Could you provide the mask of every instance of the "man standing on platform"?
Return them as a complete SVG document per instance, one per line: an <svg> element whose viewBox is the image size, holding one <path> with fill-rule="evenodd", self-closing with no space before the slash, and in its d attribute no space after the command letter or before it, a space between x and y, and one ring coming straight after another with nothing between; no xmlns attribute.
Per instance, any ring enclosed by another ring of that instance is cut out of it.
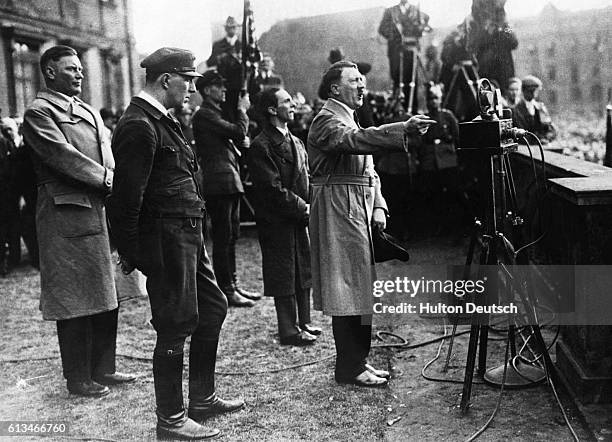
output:
<svg viewBox="0 0 612 442"><path fill-rule="evenodd" d="M421 12L419 8L411 4L406 0L400 0L399 4L385 10L378 31L388 42L388 54L390 69L390 74L393 81L394 92L403 93L405 101L404 108L415 115L418 108L415 92L413 100L413 109L407 109L410 91L416 91L417 79L416 72L414 72L414 84L410 87L413 80L413 69L416 65L414 57L418 56L419 49L419 40L424 32L431 29L428 24L429 16ZM403 56L403 75L400 79L400 64ZM404 86L403 91L398 90L401 82Z"/></svg>
<svg viewBox="0 0 612 442"><path fill-rule="evenodd" d="M99 113L77 97L82 91L83 69L76 51L69 46L53 46L42 55L40 65L46 86L38 95L24 115L24 137L31 152L38 183L36 219L40 256L41 292L40 306L44 319L56 321L63 371L69 392L83 396L101 397L110 393L108 386L133 381L136 377L115 372L115 360L118 307L104 205L104 200L113 186L114 161L111 149L103 136L104 125Z"/></svg>
<svg viewBox="0 0 612 442"><path fill-rule="evenodd" d="M240 98L238 102L236 122L231 122L223 117L221 107L226 98L226 89L224 78L213 70L209 70L197 81L196 86L203 99L202 105L193 118L192 122L197 151L202 165L203 191L212 225L213 263L215 274L220 287L225 294L230 306L249 307L254 305L253 301L262 298L259 293L248 291L241 287L236 273L236 242L239 236L240 226L240 200L244 192L240 174L239 158L242 154L237 146L242 146L247 133L249 120L246 113L250 106L248 94Z"/></svg>
<svg viewBox="0 0 612 442"><path fill-rule="evenodd" d="M225 115L224 116L233 122L237 122L239 116L238 103L242 86L242 68L241 64L242 52L242 44L238 31L240 24L236 21L234 17L230 16L226 19L225 28L226 36L223 38L213 43L212 52L206 63L208 67L216 67L217 70L226 81L227 94L227 98L221 105Z"/></svg>
<svg viewBox="0 0 612 442"><path fill-rule="evenodd" d="M146 69L145 87L132 101L119 121L113 137L113 148L117 164L114 189L108 203L109 218L124 274L138 267L147 277L147 287L152 313L152 324L157 334L153 358L153 368L157 421L157 437L165 439L201 439L217 435L220 431L198 424L209 416L236 410L245 406L242 400L227 401L219 398L215 391L215 368L219 335L227 310L227 301L218 286L204 246L203 233L204 203L196 180L197 161L194 151L183 135L179 122L167 111L186 102L195 90L193 79L200 76L193 66L194 56L190 51L174 48L161 48L144 59L140 65ZM189 359L189 409L185 411L182 385L184 344L187 336L191 336Z"/></svg>

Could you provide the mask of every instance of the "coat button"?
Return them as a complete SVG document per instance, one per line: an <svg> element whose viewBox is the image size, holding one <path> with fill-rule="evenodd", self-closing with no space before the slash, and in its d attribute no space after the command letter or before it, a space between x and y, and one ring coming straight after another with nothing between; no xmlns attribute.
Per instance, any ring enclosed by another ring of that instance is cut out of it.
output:
<svg viewBox="0 0 612 442"><path fill-rule="evenodd" d="M286 163L288 161L284 158L282 158L281 162L284 163Z"/></svg>

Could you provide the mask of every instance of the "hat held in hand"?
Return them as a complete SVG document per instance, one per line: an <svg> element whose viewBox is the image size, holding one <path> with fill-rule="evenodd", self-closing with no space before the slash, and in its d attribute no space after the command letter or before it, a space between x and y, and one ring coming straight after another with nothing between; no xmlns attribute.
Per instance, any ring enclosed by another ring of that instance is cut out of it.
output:
<svg viewBox="0 0 612 442"><path fill-rule="evenodd" d="M381 230L375 228L372 232L372 236L375 262L379 263L395 259L406 262L410 259L409 252L401 245L397 239Z"/></svg>

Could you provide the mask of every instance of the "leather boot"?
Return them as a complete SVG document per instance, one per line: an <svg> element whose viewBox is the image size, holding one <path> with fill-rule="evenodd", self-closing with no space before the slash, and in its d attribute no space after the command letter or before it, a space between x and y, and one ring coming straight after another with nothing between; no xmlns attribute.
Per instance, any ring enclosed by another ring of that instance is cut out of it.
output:
<svg viewBox="0 0 612 442"><path fill-rule="evenodd" d="M188 418L184 408L182 388L183 352L170 355L159 355L154 353L153 360L154 388L155 387L157 422L156 431L158 439L199 440L219 435L219 430L203 426Z"/></svg>
<svg viewBox="0 0 612 442"><path fill-rule="evenodd" d="M254 301L262 299L262 294L258 292L252 291L247 290L242 287L235 271L232 275L233 286L236 292L242 296L248 299L254 300Z"/></svg>
<svg viewBox="0 0 612 442"><path fill-rule="evenodd" d="M214 374L215 370L218 341L196 340L192 338L189 360L189 405L188 414L190 418L197 422L201 422L212 415L230 412L243 408L245 404L243 400L224 400L218 397L215 392L215 381Z"/></svg>
<svg viewBox="0 0 612 442"><path fill-rule="evenodd" d="M228 306L241 307L253 307L255 304L255 302L251 300L244 297L238 293L233 286L220 287L221 289L226 296L228 301Z"/></svg>

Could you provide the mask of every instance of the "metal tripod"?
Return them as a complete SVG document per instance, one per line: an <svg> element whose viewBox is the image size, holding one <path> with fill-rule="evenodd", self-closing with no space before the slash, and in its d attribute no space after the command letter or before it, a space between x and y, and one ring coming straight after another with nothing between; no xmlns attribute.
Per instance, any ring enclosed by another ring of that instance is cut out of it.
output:
<svg viewBox="0 0 612 442"><path fill-rule="evenodd" d="M470 120L478 113L477 83L480 78L476 68L472 61L467 60L456 64L453 68L454 73L444 99L443 103L443 107L452 111L460 122ZM466 90L466 96L460 93Z"/></svg>
<svg viewBox="0 0 612 442"><path fill-rule="evenodd" d="M412 113L415 100L418 89L417 81L419 74L422 79L427 78L427 77L417 46L412 44L408 45L403 43L399 56L399 78L397 96L399 102L404 104L407 101L405 108L408 112ZM412 64L412 69L410 82L409 85L408 95L406 98L404 91L405 85L404 80L405 62L405 52L407 51L411 54Z"/></svg>
<svg viewBox="0 0 612 442"><path fill-rule="evenodd" d="M506 366L507 362L500 367L486 371L486 365L489 324L489 313L473 313L471 320L471 326L461 404L460 409L465 413L469 406L477 352L478 356L477 375L489 383L514 388L530 386L545 379L545 371L553 366L538 325L533 296L528 278L518 278L512 274L514 264L527 264L522 259L516 260L510 239L520 240L523 221L516 213L517 203L509 157L509 153L516 150L516 144L504 147L477 149L463 149L473 152L474 158L482 162L484 187L489 189L484 205L485 209L483 221L477 220L466 258L466 265L464 269L464 279L469 279L477 243L481 244L477 279L487 279L487 293L503 303L513 299L517 295L522 306L528 330L533 338L535 350L540 352L544 367L513 363L511 367ZM513 321L509 321L508 338L513 362L517 354L515 345L516 327ZM449 346L445 367L448 368L458 321L457 316L453 322L453 331ZM475 304L485 305L484 300L477 298Z"/></svg>

